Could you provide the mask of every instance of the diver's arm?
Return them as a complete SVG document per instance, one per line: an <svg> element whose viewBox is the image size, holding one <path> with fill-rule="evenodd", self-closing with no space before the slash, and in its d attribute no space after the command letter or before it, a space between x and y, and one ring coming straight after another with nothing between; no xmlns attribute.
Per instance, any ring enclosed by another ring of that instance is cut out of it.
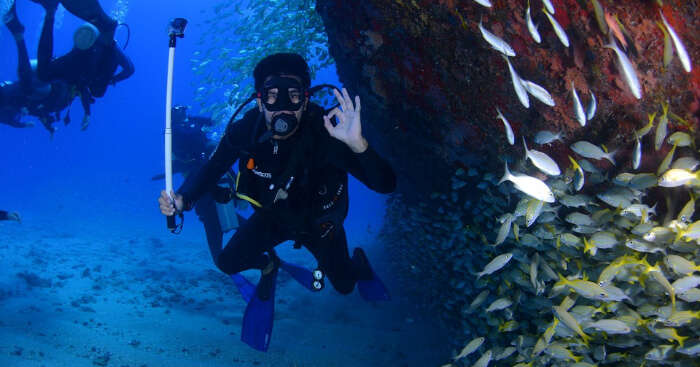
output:
<svg viewBox="0 0 700 367"><path fill-rule="evenodd" d="M396 187L396 177L393 169L386 160L381 157L371 146L367 145L364 151L357 153L352 151L350 147L341 142L329 137L332 140L328 142L329 155L328 155L330 163L341 169L345 170L364 184L373 191L384 194L393 192Z"/></svg>
<svg viewBox="0 0 700 367"><path fill-rule="evenodd" d="M184 210L190 210L201 196L206 192L212 188L229 169L240 156L241 147L244 146L245 139L249 136L248 124L243 121L229 124L225 133L214 152L207 162L195 173L189 175L181 187L177 190L177 194L182 195L184 206Z"/></svg>
<svg viewBox="0 0 700 367"><path fill-rule="evenodd" d="M117 45L114 45L114 49L115 51L118 64L122 69L120 72L113 76L111 83L113 84L128 78L133 74L135 70L133 62L129 59Z"/></svg>

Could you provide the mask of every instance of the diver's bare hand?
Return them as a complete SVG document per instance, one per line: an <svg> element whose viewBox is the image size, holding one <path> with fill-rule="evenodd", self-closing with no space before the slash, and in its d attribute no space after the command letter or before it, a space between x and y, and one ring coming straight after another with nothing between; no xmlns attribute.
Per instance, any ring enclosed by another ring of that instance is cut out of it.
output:
<svg viewBox="0 0 700 367"><path fill-rule="evenodd" d="M162 190L159 198L158 199L160 210L163 215L170 216L182 211L184 206L184 203L182 195L176 194L172 191L169 197L165 190ZM170 200L172 196L175 200Z"/></svg>
<svg viewBox="0 0 700 367"><path fill-rule="evenodd" d="M342 88L342 95L335 89L334 93L342 110L335 108L327 115L323 115L324 121L324 125L329 134L333 137L343 142L350 147L353 152L358 153L364 152L368 146L366 139L362 136L361 127L360 110L361 108L359 96L355 96L355 105L345 88ZM334 127L330 121L335 115L339 123Z"/></svg>

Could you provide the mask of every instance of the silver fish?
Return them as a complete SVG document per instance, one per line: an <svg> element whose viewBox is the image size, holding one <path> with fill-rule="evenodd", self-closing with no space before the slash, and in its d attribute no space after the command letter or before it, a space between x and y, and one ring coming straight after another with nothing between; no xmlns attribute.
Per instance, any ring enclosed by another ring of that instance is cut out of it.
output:
<svg viewBox="0 0 700 367"><path fill-rule="evenodd" d="M509 44L499 37L492 33L487 30L480 20L479 24L479 28L483 37L485 41L491 45L491 47L500 52L506 56L514 57L516 55L515 52Z"/></svg>
<svg viewBox="0 0 700 367"><path fill-rule="evenodd" d="M603 331L608 334L626 334L631 332L631 329L628 325L621 321L613 319L604 319L589 323L585 325L584 329L593 328L597 330Z"/></svg>
<svg viewBox="0 0 700 367"><path fill-rule="evenodd" d="M550 93L546 89L535 83L527 80L521 80L523 85L528 92L543 103L547 105L552 107L556 105Z"/></svg>
<svg viewBox="0 0 700 367"><path fill-rule="evenodd" d="M591 120L595 115L595 114L597 107L597 102L595 97L592 91L590 90L589 90L591 97L591 99L587 108L586 113L586 118L587 120Z"/></svg>
<svg viewBox="0 0 700 367"><path fill-rule="evenodd" d="M512 129L508 121L502 113L498 107L497 108L497 118L502 120L504 124L504 130L505 128L507 138L510 145L514 145L514 134Z"/></svg>
<svg viewBox="0 0 700 367"><path fill-rule="evenodd" d="M526 20L528 29L531 35L535 41L537 43L541 43L541 37L535 25L532 20L530 10L530 5L529 0L528 1L528 3L526 11Z"/></svg>
<svg viewBox="0 0 700 367"><path fill-rule="evenodd" d="M564 30L558 22L552 16L552 15L543 9L543 11L546 15L552 25L554 29L555 33L561 42L565 47L569 47L570 43L568 38Z"/></svg>
<svg viewBox="0 0 700 367"><path fill-rule="evenodd" d="M508 169L507 161L506 163L504 176L499 181L499 185L505 181L510 181L514 183L515 188L536 199L551 203L556 202L553 194L549 187L542 181L534 177L519 174L514 176Z"/></svg>
<svg viewBox="0 0 700 367"><path fill-rule="evenodd" d="M510 261L512 257L512 253L506 253L500 255L496 257L485 266L483 271L477 273L477 279L484 275L489 275L501 269Z"/></svg>
<svg viewBox="0 0 700 367"><path fill-rule="evenodd" d="M571 88L572 93L574 109L575 115L577 120L581 126L585 126L587 121L585 112L576 91L575 86L573 81L571 82L572 90Z"/></svg>
<svg viewBox="0 0 700 367"><path fill-rule="evenodd" d="M605 152L599 147L587 141L578 141L571 145L570 147L573 151L582 156L586 158L594 159L598 160L603 159L607 159L614 165L616 164L614 158L615 151L607 153Z"/></svg>
<svg viewBox="0 0 700 367"><path fill-rule="evenodd" d="M484 337L477 337L468 343L457 356L454 357L453 360L457 360L462 358L472 353L478 349L483 343L485 339Z"/></svg>
<svg viewBox="0 0 700 367"><path fill-rule="evenodd" d="M641 161L642 149L640 140L637 136L633 155L633 169L638 169L640 165Z"/></svg>
<svg viewBox="0 0 700 367"><path fill-rule="evenodd" d="M674 30L667 21L663 14L661 10L659 10L660 15L665 26L667 30L670 35L682 65L686 72L690 73L692 65L688 54L682 42Z"/></svg>
<svg viewBox="0 0 700 367"><path fill-rule="evenodd" d="M512 83L519 100L525 108L529 108L530 104L529 105L529 100L526 89L523 85L522 80L519 76L515 70L507 57L504 57L507 63L510 72Z"/></svg>
<svg viewBox="0 0 700 367"><path fill-rule="evenodd" d="M533 164L543 172L551 176L558 176L561 172L556 162L544 153L540 152L536 150L528 150L525 139L523 136L523 142L526 155L526 159L530 159Z"/></svg>
<svg viewBox="0 0 700 367"><path fill-rule="evenodd" d="M614 50L616 54L621 68L621 72L623 75L627 84L635 98L641 99L642 95L642 90L641 85L637 76L636 71L631 62L627 56L617 45L611 35L611 43L603 47L605 47Z"/></svg>
<svg viewBox="0 0 700 367"><path fill-rule="evenodd" d="M548 144L557 140L561 142L563 137L562 132L556 133L550 131L544 130L538 132L535 137L535 143L539 144L540 145Z"/></svg>
<svg viewBox="0 0 700 367"><path fill-rule="evenodd" d="M504 297L496 300L484 311L488 312L499 311L511 306L514 303L508 298Z"/></svg>

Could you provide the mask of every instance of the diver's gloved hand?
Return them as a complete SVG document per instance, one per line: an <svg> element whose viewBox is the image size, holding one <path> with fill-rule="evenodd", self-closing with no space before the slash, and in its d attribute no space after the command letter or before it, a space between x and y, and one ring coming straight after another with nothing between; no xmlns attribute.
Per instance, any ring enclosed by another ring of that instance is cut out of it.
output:
<svg viewBox="0 0 700 367"><path fill-rule="evenodd" d="M368 146L366 139L362 135L361 129L360 108L360 101L359 96L355 96L355 107L347 91L344 87L341 94L335 89L334 93L342 110L335 108L328 115L324 115L324 125L331 136L343 142L350 147L353 152L358 153L364 152ZM336 126L332 126L331 119L334 115L339 122Z"/></svg>
<svg viewBox="0 0 700 367"><path fill-rule="evenodd" d="M162 190L159 198L158 199L160 210L163 215L170 216L183 211L184 205L184 201L182 195L176 194L171 189L171 194L169 197L165 190ZM170 199L171 195L174 200Z"/></svg>

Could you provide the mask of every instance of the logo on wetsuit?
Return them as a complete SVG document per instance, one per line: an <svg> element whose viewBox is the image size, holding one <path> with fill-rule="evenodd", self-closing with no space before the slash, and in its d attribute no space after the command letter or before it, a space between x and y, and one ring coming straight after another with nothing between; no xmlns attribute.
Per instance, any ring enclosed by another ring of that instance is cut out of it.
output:
<svg viewBox="0 0 700 367"><path fill-rule="evenodd" d="M344 185L341 183L336 191L336 193L332 199L331 200L331 201L323 205L322 208L324 211L329 209L333 207L338 200L339 200L344 188ZM323 189L324 195L325 193L325 185ZM320 190L319 194L323 195Z"/></svg>

